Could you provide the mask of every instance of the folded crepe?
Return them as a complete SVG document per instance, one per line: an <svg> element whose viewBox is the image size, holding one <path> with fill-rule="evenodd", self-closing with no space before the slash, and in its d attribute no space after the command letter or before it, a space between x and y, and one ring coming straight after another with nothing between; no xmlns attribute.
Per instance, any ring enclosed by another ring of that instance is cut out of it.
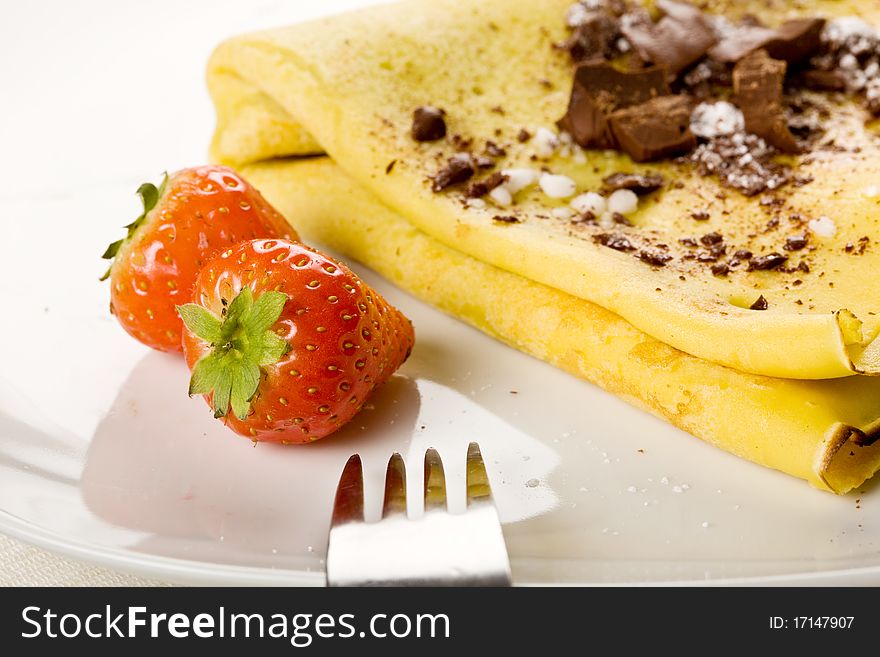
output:
<svg viewBox="0 0 880 657"><path fill-rule="evenodd" d="M599 306L472 258L429 237L348 177L329 157L256 163L242 168L243 174L286 216L294 219L301 234L361 262L405 290L518 349L594 383L706 441L739 456L801 478L822 489L844 493L858 486L880 468L880 440L868 445L880 432L880 377L854 377L817 381L772 378L738 371L681 352L639 330L619 316Z"/></svg>
<svg viewBox="0 0 880 657"><path fill-rule="evenodd" d="M847 100L828 119L830 133L845 131L856 148L824 150L798 169L814 181L787 191L784 212L832 221L837 231L812 238L802 266L791 271L734 271L722 279L682 258L658 266L598 243L592 230L576 230L548 212L554 205L537 189L518 195L514 222L498 221L499 209L465 202L460 194L434 193L430 179L464 143L491 138L502 146L504 168L538 165L572 177L580 190L598 189L607 174L634 169L632 161L617 152L588 151L582 161L557 153L542 158L521 134L552 126L565 112L574 69L567 55L550 45L565 39L565 2L496 1L454 2L434 0L379 7L318 22L238 37L221 45L211 58L208 80L219 118L212 153L219 161L241 166L301 231L374 268L403 287L514 346L586 378L724 449L840 493L857 486L880 467L877 442L880 382L853 372L878 373L875 306L880 284L872 275L880 257L861 237L876 234L876 200L864 193L880 170L880 152ZM721 189L716 179L698 176L691 168L667 161L647 168L677 181L643 204L626 230L671 243L686 235L721 231L730 243L762 253L781 239L763 202ZM450 138L428 143L415 142L410 135L414 108L424 105L444 107ZM816 3L827 13L865 13L854 2ZM322 153L331 158L273 163L263 160ZM706 208L710 218L695 228L694 210ZM766 311L749 309L759 295L768 301ZM756 3L739 3L740 11L759 8Z"/></svg>

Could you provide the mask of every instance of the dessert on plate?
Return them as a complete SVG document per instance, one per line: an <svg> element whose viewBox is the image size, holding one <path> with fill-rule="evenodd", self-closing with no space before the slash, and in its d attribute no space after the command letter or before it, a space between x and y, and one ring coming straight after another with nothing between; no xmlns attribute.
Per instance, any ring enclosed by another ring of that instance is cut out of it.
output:
<svg viewBox="0 0 880 657"><path fill-rule="evenodd" d="M880 352L878 306L880 151L873 123L880 109L880 9L855 2L773 3L712 1L698 7L682 2L556 1L538 3L495 0L461 2L412 0L306 24L237 37L217 47L207 75L218 118L212 156L243 171L301 232L371 266L399 285L500 339L599 385L724 449L841 494L860 484L880 467Z"/></svg>

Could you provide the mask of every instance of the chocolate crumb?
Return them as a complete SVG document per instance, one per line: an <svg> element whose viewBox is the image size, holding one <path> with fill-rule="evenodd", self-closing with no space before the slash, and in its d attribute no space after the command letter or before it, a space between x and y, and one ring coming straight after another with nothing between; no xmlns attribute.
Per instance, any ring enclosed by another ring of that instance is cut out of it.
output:
<svg viewBox="0 0 880 657"><path fill-rule="evenodd" d="M644 262L653 266L661 267L664 266L674 258L670 255L656 250L641 250L638 257Z"/></svg>
<svg viewBox="0 0 880 657"><path fill-rule="evenodd" d="M788 251L796 251L801 250L807 246L808 242L806 235L798 235L796 236L790 236L786 238L786 242L782 249Z"/></svg>
<svg viewBox="0 0 880 657"><path fill-rule="evenodd" d="M451 186L467 181L474 175L475 171L474 165L471 156L466 153L458 153L448 159L446 166L437 172L432 179L432 191L439 192Z"/></svg>
<svg viewBox="0 0 880 657"><path fill-rule="evenodd" d="M629 219L619 212L612 213L612 219L615 224L623 225L628 226L633 226Z"/></svg>
<svg viewBox="0 0 880 657"><path fill-rule="evenodd" d="M478 155L474 157L474 162L478 169L486 169L491 168L495 166L495 161L493 158L482 155Z"/></svg>
<svg viewBox="0 0 880 657"><path fill-rule="evenodd" d="M531 134L524 128L519 130L516 137L518 142L523 143L528 142L531 138Z"/></svg>
<svg viewBox="0 0 880 657"><path fill-rule="evenodd" d="M645 195L657 191L663 186L665 181L662 175L652 173L644 174L617 172L604 178L603 182L609 191L615 191L621 189L627 189L632 191L638 195Z"/></svg>
<svg viewBox="0 0 880 657"><path fill-rule="evenodd" d="M778 268L788 260L788 257L778 253L774 252L764 256L754 257L750 260L748 270L751 271L761 271L772 270Z"/></svg>
<svg viewBox="0 0 880 657"><path fill-rule="evenodd" d="M797 270L802 272L805 273L810 273L810 269L809 265L805 262L801 261L803 262L798 263Z"/></svg>
<svg viewBox="0 0 880 657"><path fill-rule="evenodd" d="M711 270L712 274L719 277L723 277L728 275L730 271L730 266L725 263L716 263L711 266Z"/></svg>
<svg viewBox="0 0 880 657"><path fill-rule="evenodd" d="M759 297L750 307L751 310L758 310L760 311L767 310L769 306L767 299L761 294Z"/></svg>
<svg viewBox="0 0 880 657"><path fill-rule="evenodd" d="M749 260L752 258L753 254L751 251L744 249L739 249L734 254L734 258L741 260Z"/></svg>
<svg viewBox="0 0 880 657"><path fill-rule="evenodd" d="M679 243L685 246L693 248L698 246L697 240L691 237L685 237L678 239Z"/></svg>
<svg viewBox="0 0 880 657"><path fill-rule="evenodd" d="M395 166L398 160L394 159L389 162L385 169L385 174L387 175L391 173Z"/></svg>
<svg viewBox="0 0 880 657"><path fill-rule="evenodd" d="M486 141L485 152L486 154L491 157L497 158L506 156L506 150L502 147L501 147L493 141L489 140Z"/></svg>
<svg viewBox="0 0 880 657"><path fill-rule="evenodd" d="M710 213L705 210L695 210L690 213L691 218L697 221L708 221L711 217Z"/></svg>
<svg viewBox="0 0 880 657"><path fill-rule="evenodd" d="M413 139L420 142L426 142L438 140L446 136L445 111L439 108L428 106L420 106L414 110L411 132Z"/></svg>
<svg viewBox="0 0 880 657"><path fill-rule="evenodd" d="M508 177L500 172L496 172L482 180L471 183L467 188L466 195L470 198L478 198L487 194L500 185L507 181Z"/></svg>
<svg viewBox="0 0 880 657"><path fill-rule="evenodd" d="M632 251L636 249L626 237L618 234L610 233L602 233L594 236L593 240L598 243L618 251Z"/></svg>
<svg viewBox="0 0 880 657"><path fill-rule="evenodd" d="M515 216L509 215L497 215L492 217L492 220L497 223L504 224L512 224L519 223L520 220Z"/></svg>
<svg viewBox="0 0 880 657"><path fill-rule="evenodd" d="M718 231L714 231L704 235L699 239L701 243L706 246L710 246L722 243L724 239L722 235Z"/></svg>

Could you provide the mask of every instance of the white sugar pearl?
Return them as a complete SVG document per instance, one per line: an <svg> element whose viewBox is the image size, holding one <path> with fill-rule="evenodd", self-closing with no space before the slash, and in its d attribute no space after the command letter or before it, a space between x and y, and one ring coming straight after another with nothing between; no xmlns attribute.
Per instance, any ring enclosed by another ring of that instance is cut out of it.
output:
<svg viewBox="0 0 880 657"><path fill-rule="evenodd" d="M536 153L539 157L546 158L551 156L555 151L559 145L559 139L554 132L544 127L540 127L536 131L535 135L532 140Z"/></svg>
<svg viewBox="0 0 880 657"><path fill-rule="evenodd" d="M567 176L544 173L540 176L539 184L543 192L548 196L552 198L568 198L576 193L576 182Z"/></svg>
<svg viewBox="0 0 880 657"><path fill-rule="evenodd" d="M837 229L835 222L827 216L820 216L819 218L811 220L808 224L809 229L817 236L829 238L835 236Z"/></svg>
<svg viewBox="0 0 880 657"><path fill-rule="evenodd" d="M555 218L566 220L571 219L574 214L572 210L566 207L558 207L551 210L551 215Z"/></svg>
<svg viewBox="0 0 880 657"><path fill-rule="evenodd" d="M613 192L608 199L607 208L612 214L617 213L624 215L630 215L638 209L638 197L633 191L625 189L620 189Z"/></svg>
<svg viewBox="0 0 880 657"><path fill-rule="evenodd" d="M528 168L516 168L512 169L506 169L502 170L502 174L507 177L507 181L503 185L511 194L515 194L525 188L537 182L540 174L537 170Z"/></svg>
<svg viewBox="0 0 880 657"><path fill-rule="evenodd" d="M602 215L607 210L607 203L605 197L595 192L589 192L575 197L570 203L571 207L578 212L583 214L589 212L598 217Z"/></svg>
<svg viewBox="0 0 880 657"><path fill-rule="evenodd" d="M496 204L503 207L511 205L512 201L512 196L510 191L503 185L495 188L489 193L491 200Z"/></svg>

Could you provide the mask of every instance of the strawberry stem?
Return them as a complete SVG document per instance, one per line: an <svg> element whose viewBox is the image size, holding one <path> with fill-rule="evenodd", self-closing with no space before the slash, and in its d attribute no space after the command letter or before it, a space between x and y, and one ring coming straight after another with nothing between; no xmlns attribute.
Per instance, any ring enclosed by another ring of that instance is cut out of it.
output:
<svg viewBox="0 0 880 657"><path fill-rule="evenodd" d="M124 227L128 230L125 237L110 244L101 256L104 259L114 259L122 245L132 237L136 231L143 223L148 213L154 208L164 193L168 180L168 174L164 173L162 182L158 188L151 183L143 183L138 189L136 193L140 196L143 207L143 212L132 222ZM102 281L108 278L112 269L112 262L111 265L100 279Z"/></svg>
<svg viewBox="0 0 880 657"><path fill-rule="evenodd" d="M198 304L191 303L176 307L187 329L211 346L211 352L196 363L193 369L188 394L213 394L214 417L225 417L231 405L234 414L241 420L245 420L250 410L250 404L258 389L262 368L275 363L290 350L289 344L270 329L280 317L288 296L279 291L265 291L255 299L250 287L244 287L229 305L224 317L220 318Z"/></svg>

